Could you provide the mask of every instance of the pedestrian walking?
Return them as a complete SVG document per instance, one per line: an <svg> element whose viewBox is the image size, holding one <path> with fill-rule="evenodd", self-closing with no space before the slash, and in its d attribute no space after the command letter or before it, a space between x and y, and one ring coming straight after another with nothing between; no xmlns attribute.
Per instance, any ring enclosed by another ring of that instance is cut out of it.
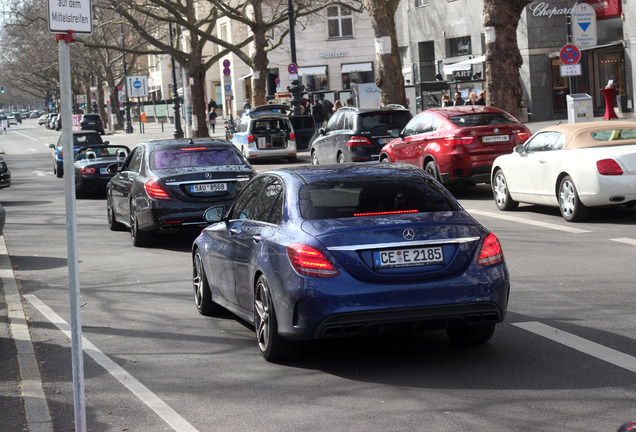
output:
<svg viewBox="0 0 636 432"><path fill-rule="evenodd" d="M214 108L211 108L209 112L209 123L211 130L212 128L212 133L215 133L216 120L217 116L216 112Z"/></svg>
<svg viewBox="0 0 636 432"><path fill-rule="evenodd" d="M3 133L6 134L7 134L8 120L5 115L5 117L2 119L2 123Z"/></svg>
<svg viewBox="0 0 636 432"><path fill-rule="evenodd" d="M442 97L442 107L448 107L453 106L453 104L450 99L450 95L446 94L445 93Z"/></svg>
<svg viewBox="0 0 636 432"><path fill-rule="evenodd" d="M477 105L478 97L477 93L473 91L471 91L469 95L469 97L465 104L468 105Z"/></svg>
<svg viewBox="0 0 636 432"><path fill-rule="evenodd" d="M479 94L479 98L477 100L475 104L477 105L481 105L485 106L486 104L486 90L482 90Z"/></svg>
<svg viewBox="0 0 636 432"><path fill-rule="evenodd" d="M314 99L314 104L311 111L314 119L316 130L319 130L322 126L325 119L323 112L323 107L318 97Z"/></svg>
<svg viewBox="0 0 636 432"><path fill-rule="evenodd" d="M465 104L465 102L460 92L456 92L454 96L454 106L460 106Z"/></svg>

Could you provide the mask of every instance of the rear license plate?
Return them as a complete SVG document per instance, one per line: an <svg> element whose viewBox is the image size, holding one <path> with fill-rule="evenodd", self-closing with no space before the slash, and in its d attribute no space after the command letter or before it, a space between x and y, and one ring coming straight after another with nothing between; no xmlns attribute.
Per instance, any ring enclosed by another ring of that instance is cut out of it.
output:
<svg viewBox="0 0 636 432"><path fill-rule="evenodd" d="M227 191L227 183L207 183L205 184L195 184L190 186L191 193L201 193L212 192Z"/></svg>
<svg viewBox="0 0 636 432"><path fill-rule="evenodd" d="M482 137L482 142L487 143L492 143L509 142L510 138L509 135L505 134L507 135L502 135L486 136Z"/></svg>
<svg viewBox="0 0 636 432"><path fill-rule="evenodd" d="M379 143L384 145L385 144L389 143L392 139L393 138L380 138L378 141Z"/></svg>
<svg viewBox="0 0 636 432"><path fill-rule="evenodd" d="M444 264L444 255L442 246L426 247L402 249L373 251L374 268L391 268L396 267L419 266Z"/></svg>
<svg viewBox="0 0 636 432"><path fill-rule="evenodd" d="M100 174L105 175L105 174L109 174L108 169L109 168L100 168Z"/></svg>

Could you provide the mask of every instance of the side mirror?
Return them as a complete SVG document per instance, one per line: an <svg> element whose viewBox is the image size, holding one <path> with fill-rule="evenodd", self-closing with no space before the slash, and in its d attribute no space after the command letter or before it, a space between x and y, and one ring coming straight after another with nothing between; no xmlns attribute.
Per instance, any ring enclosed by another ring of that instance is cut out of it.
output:
<svg viewBox="0 0 636 432"><path fill-rule="evenodd" d="M324 128L320 128L319 130L319 134L321 135L325 135L326 132Z"/></svg>
<svg viewBox="0 0 636 432"><path fill-rule="evenodd" d="M49 144L49 148L55 149L56 148L56 144Z"/></svg>
<svg viewBox="0 0 636 432"><path fill-rule="evenodd" d="M514 147L513 151L516 153L521 154L525 153L524 145L518 145Z"/></svg>
<svg viewBox="0 0 636 432"><path fill-rule="evenodd" d="M106 145L110 144L110 142L108 141L104 141L103 144Z"/></svg>
<svg viewBox="0 0 636 432"><path fill-rule="evenodd" d="M209 223L215 223L221 221L223 218L224 210L224 206L214 206L216 207L211 207L205 210L204 215L204 220Z"/></svg>
<svg viewBox="0 0 636 432"><path fill-rule="evenodd" d="M390 136L393 138L399 138L401 133L400 129L391 129L390 131L389 129Z"/></svg>

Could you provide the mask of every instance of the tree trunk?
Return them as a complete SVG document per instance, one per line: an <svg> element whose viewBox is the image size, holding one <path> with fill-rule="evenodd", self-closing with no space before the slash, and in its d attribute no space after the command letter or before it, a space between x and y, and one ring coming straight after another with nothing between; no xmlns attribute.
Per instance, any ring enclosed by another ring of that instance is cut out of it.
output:
<svg viewBox="0 0 636 432"><path fill-rule="evenodd" d="M116 115L117 120L117 124L113 125L114 130L124 130L124 119L119 106L119 99L118 90L117 86L114 81L108 80L108 86L110 90L110 99L111 109L112 113ZM108 122L112 121L109 117Z"/></svg>
<svg viewBox="0 0 636 432"><path fill-rule="evenodd" d="M517 37L517 29L520 16L526 6L534 0L484 0L484 25L486 32L486 92L488 104L504 110L518 118L522 92L519 70L523 62L518 46Z"/></svg>
<svg viewBox="0 0 636 432"><path fill-rule="evenodd" d="M376 83L381 91L383 105L394 104L406 105L406 99L402 69L398 46L395 22L395 14L400 0L363 0L363 4L369 13L375 37L376 54L378 65L378 73Z"/></svg>
<svg viewBox="0 0 636 432"><path fill-rule="evenodd" d="M191 94L192 113L196 118L197 129L193 131L193 137L209 137L209 131L207 122L208 118L207 113L207 107L205 99L205 68L201 61L202 59L202 52L199 38L195 35L190 35L191 54L188 72L188 77L192 78L193 84Z"/></svg>
<svg viewBox="0 0 636 432"><path fill-rule="evenodd" d="M251 66L255 77L252 81L253 85L253 96L252 107L266 104L266 84L267 76L268 56L266 50L268 43L266 33L266 29L262 26L263 20L262 3L258 0L252 0L254 16L253 20L256 25L252 29L254 37L254 44L256 48L252 60Z"/></svg>

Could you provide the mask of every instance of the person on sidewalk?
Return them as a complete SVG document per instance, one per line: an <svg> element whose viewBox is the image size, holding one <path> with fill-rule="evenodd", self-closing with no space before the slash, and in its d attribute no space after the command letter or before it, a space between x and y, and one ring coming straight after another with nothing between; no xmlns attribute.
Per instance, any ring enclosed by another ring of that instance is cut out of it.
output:
<svg viewBox="0 0 636 432"><path fill-rule="evenodd" d="M211 130L212 128L212 133L215 133L216 120L217 116L216 112L214 108L211 108L209 112L209 123Z"/></svg>
<svg viewBox="0 0 636 432"><path fill-rule="evenodd" d="M6 134L7 134L8 120L5 115L5 117L2 120L2 125L3 133Z"/></svg>

